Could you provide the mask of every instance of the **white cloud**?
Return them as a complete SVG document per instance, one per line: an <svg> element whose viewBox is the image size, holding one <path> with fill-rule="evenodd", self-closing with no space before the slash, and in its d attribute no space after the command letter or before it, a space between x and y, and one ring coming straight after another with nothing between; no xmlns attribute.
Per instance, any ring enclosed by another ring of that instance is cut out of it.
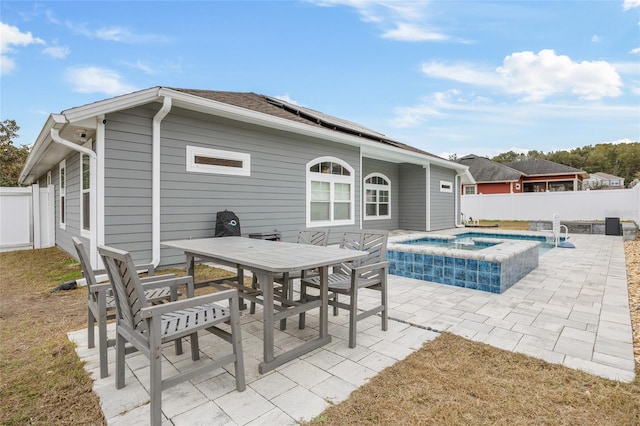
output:
<svg viewBox="0 0 640 426"><path fill-rule="evenodd" d="M6 54L9 54L15 52L14 46L27 46L33 44L46 44L43 40L32 35L31 32L21 32L17 27L9 25L3 22L0 22L0 74L3 75L12 72L16 67L15 61Z"/></svg>
<svg viewBox="0 0 640 426"><path fill-rule="evenodd" d="M640 54L640 47L632 49L629 53L632 54Z"/></svg>
<svg viewBox="0 0 640 426"><path fill-rule="evenodd" d="M450 39L450 37L442 33L429 30L421 25L416 23L410 23L400 22L402 23L397 23L395 29L385 30L381 37L401 41L444 41Z"/></svg>
<svg viewBox="0 0 640 426"><path fill-rule="evenodd" d="M413 42L430 41L447 41L452 37L434 28L428 21L428 16L426 12L429 5L425 2L406 1L402 2L355 0L309 0L313 4L326 7L343 6L354 8L363 22L374 23L382 29L382 37L388 39Z"/></svg>
<svg viewBox="0 0 640 426"><path fill-rule="evenodd" d="M55 45L56 46L49 46L42 50L43 53L54 58L58 59L62 59L66 57L70 53L70 49L68 47Z"/></svg>
<svg viewBox="0 0 640 426"><path fill-rule="evenodd" d="M633 8L640 7L640 0L624 0L623 7L624 10L628 10Z"/></svg>
<svg viewBox="0 0 640 426"><path fill-rule="evenodd" d="M275 96L275 98L297 106L302 106L299 102L291 98L289 95L285 94L286 95L281 95Z"/></svg>
<svg viewBox="0 0 640 426"><path fill-rule="evenodd" d="M598 35L593 35L592 38L592 42L598 43L602 41L602 37Z"/></svg>
<svg viewBox="0 0 640 426"><path fill-rule="evenodd" d="M499 87L506 93L519 96L524 102L537 102L554 95L571 94L585 100L596 100L605 97L615 97L621 95L622 81L614 66L604 61L589 61L575 62L565 55L558 55L552 50L541 50L538 54L528 51L512 53L505 58L502 65L494 71L482 68L477 65L465 63L453 64L443 64L435 61L422 66L422 71L430 77L446 79L483 87Z"/></svg>
<svg viewBox="0 0 640 426"><path fill-rule="evenodd" d="M115 71L104 68L89 66L91 67L76 68L68 69L66 79L72 86L73 91L79 93L103 93L109 95L118 95L135 91L135 87L124 82L121 76Z"/></svg>
<svg viewBox="0 0 640 426"><path fill-rule="evenodd" d="M495 85L499 87L502 83L499 77L493 70L487 69L481 69L477 65L469 63L461 63L449 65L434 61L422 65L421 71L431 77L449 79L467 84L486 85L491 86Z"/></svg>
<svg viewBox="0 0 640 426"><path fill-rule="evenodd" d="M159 43L166 42L169 38L163 35L149 34L137 34L132 32L125 28L116 26L96 28L85 23L76 23L67 21L65 25L75 33L89 38L128 44L155 43Z"/></svg>
<svg viewBox="0 0 640 426"><path fill-rule="evenodd" d="M524 96L522 100L530 102L543 100L549 96L568 92L577 95L582 99L589 100L595 100L605 97L613 97L618 96L622 93L620 89L622 82L614 67L605 61L590 61L574 62L566 55L558 55L552 50L542 50L537 54L529 51L513 53L505 58L503 65L497 69L503 80L506 92Z"/></svg>

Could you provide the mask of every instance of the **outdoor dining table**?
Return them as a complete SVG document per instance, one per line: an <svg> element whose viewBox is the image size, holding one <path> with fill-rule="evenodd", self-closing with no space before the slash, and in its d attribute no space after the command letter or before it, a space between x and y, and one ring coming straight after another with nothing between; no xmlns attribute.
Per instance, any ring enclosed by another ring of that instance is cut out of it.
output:
<svg viewBox="0 0 640 426"><path fill-rule="evenodd" d="M194 276L195 259L236 268L237 274L235 281L217 280L209 282L213 285L223 283L238 288L241 297L263 304L263 361L259 365L259 372L263 374L283 364L330 342L332 337L328 334L328 284L327 279L329 266L358 259L366 256L368 252L340 248L264 240L239 237L221 237L200 239L178 240L162 242L163 246L183 250L186 256L187 274ZM320 308L318 337L280 354L274 356L274 322L318 307ZM274 275L291 272L318 269L320 278L320 296L319 300L299 301L281 300L280 305L274 305ZM257 278L261 289L257 290L244 286L244 270L251 271Z"/></svg>

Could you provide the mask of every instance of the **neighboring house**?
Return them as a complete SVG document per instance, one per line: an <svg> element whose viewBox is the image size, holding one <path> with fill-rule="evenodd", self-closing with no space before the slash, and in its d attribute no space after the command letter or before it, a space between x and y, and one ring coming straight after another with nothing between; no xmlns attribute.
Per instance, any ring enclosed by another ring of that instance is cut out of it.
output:
<svg viewBox="0 0 640 426"><path fill-rule="evenodd" d="M480 194L539 192L576 191L582 189L583 181L589 174L579 169L542 159L526 160L504 163L493 162L487 158L471 154L458 159L457 162L467 166L476 183L463 185L463 195Z"/></svg>
<svg viewBox="0 0 640 426"><path fill-rule="evenodd" d="M56 193L56 245L73 254L71 236L82 236L90 247L92 263L99 265L96 247L102 243L131 251L134 260L166 265L184 262L183 253L160 246L162 241L213 236L216 212L227 209L240 216L242 234L279 231L285 241L294 241L298 229L306 227L329 227L334 229L333 239L339 238L339 230L349 228L431 230L451 228L459 224L459 187L474 182L466 167L390 139L381 134L353 123L271 97L256 94L156 87L51 114L35 142L20 178L22 184L53 182Z"/></svg>
<svg viewBox="0 0 640 426"><path fill-rule="evenodd" d="M601 172L590 174L588 178L584 180L583 185L584 189L619 189L624 188L624 178Z"/></svg>

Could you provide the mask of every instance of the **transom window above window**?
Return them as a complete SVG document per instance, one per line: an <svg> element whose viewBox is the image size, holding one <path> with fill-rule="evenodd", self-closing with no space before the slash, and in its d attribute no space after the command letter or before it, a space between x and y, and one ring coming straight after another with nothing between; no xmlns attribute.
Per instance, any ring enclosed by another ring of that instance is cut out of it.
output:
<svg viewBox="0 0 640 426"><path fill-rule="evenodd" d="M346 163L336 158L330 157L322 157L307 163L307 226L320 226L350 224L354 224L354 186L353 169Z"/></svg>
<svg viewBox="0 0 640 426"><path fill-rule="evenodd" d="M328 161L324 161L315 164L310 167L310 172L338 175L347 176L351 176L351 172L348 168L337 162Z"/></svg>
<svg viewBox="0 0 640 426"><path fill-rule="evenodd" d="M390 196L391 185L389 180L386 176L376 173L367 176L365 179L365 219L371 220L376 219L388 219L391 217Z"/></svg>

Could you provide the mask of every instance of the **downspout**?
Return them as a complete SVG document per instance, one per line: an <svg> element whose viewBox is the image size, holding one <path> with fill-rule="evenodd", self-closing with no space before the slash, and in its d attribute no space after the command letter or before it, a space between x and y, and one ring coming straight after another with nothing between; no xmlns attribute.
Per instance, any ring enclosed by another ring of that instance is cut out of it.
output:
<svg viewBox="0 0 640 426"><path fill-rule="evenodd" d="M97 197L96 193L97 183L97 154L92 150L83 146L78 145L72 142L62 138L59 134L59 128L53 127L50 132L53 142L60 144L74 151L76 151L89 156L90 160L90 224L90 257L93 268L98 269L99 261L98 262L97 241L97 214L96 203Z"/></svg>
<svg viewBox="0 0 640 426"><path fill-rule="evenodd" d="M171 110L172 105L172 101L170 97L164 96L163 101L163 105L153 118L152 127L152 262L155 268L158 266L161 260L160 240L161 236L160 197L161 192L160 189L161 177L160 173L161 163L161 122Z"/></svg>
<svg viewBox="0 0 640 426"><path fill-rule="evenodd" d="M461 177L465 174L457 174L454 179L454 192L455 190L454 197L454 211L455 219L454 221L455 227L460 228L466 226L460 222L461 213L460 210L460 203L462 194L461 183Z"/></svg>

